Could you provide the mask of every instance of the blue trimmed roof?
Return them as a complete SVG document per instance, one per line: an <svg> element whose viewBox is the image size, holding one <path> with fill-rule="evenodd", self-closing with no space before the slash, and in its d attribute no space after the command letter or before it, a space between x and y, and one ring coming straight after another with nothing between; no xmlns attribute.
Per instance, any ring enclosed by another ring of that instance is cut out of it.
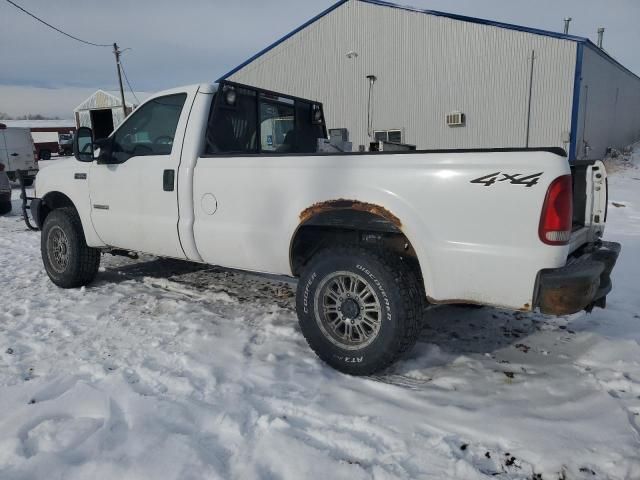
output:
<svg viewBox="0 0 640 480"><path fill-rule="evenodd" d="M465 22L491 26L535 34L539 35L580 42L589 41L585 38L561 33L538 29L512 24L455 14L432 10L415 8L415 7L400 5L383 0L358 0L366 3L415 12L457 20ZM345 3L343 0L340 4Z"/></svg>
<svg viewBox="0 0 640 480"><path fill-rule="evenodd" d="M217 82L219 82L226 79L255 60L282 43L294 35L317 21L350 0L341 0L336 3L299 27L259 52L235 68L218 79Z"/></svg>
<svg viewBox="0 0 640 480"><path fill-rule="evenodd" d="M364 3L415 12L452 19L465 22L491 26L506 29L519 31L539 35L576 42L584 45L600 54L603 57L635 77L640 79L637 75L616 60L603 50L599 48L592 42L588 38L512 24L449 13L400 5L383 0L356 0ZM302 30L314 23L350 0L339 0L339 1L310 20L259 52L224 75L217 80L219 82L226 79Z"/></svg>

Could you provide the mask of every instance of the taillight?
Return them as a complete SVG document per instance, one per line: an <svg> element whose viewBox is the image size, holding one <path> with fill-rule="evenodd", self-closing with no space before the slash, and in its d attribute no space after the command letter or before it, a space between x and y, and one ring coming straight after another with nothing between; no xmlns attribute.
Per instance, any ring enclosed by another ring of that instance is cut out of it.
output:
<svg viewBox="0 0 640 480"><path fill-rule="evenodd" d="M549 245L564 245L568 244L571 236L573 208L572 181L571 175L557 177L550 185L547 192L542 211L539 227L539 237L542 242Z"/></svg>

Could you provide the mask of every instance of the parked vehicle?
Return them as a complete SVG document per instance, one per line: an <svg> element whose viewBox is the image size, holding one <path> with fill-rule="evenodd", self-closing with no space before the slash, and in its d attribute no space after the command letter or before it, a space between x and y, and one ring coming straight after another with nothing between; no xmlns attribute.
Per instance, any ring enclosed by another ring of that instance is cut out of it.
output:
<svg viewBox="0 0 640 480"><path fill-rule="evenodd" d="M73 133L61 133L59 136L59 155L64 156L71 156L73 153Z"/></svg>
<svg viewBox="0 0 640 480"><path fill-rule="evenodd" d="M174 89L157 94L138 108L107 138L94 146L90 129L82 128L76 133L75 157L47 168L36 179L37 198L30 205L35 220L42 229L42 257L47 274L58 287L73 288L90 283L97 274L102 252L125 253L134 251L244 270L299 277L296 304L301 330L313 350L328 364L348 374L371 374L388 366L417 341L426 309L433 304L470 303L562 315L604 306L611 284L610 275L620 250L619 244L600 241L605 228L607 188L605 169L601 161L569 165L564 152L558 148L344 153L318 153L315 147L327 137L321 103L226 82L218 86L202 85Z"/></svg>
<svg viewBox="0 0 640 480"><path fill-rule="evenodd" d="M7 213L11 212L12 206L11 201L11 197L12 189L9 180L5 171L5 165L0 162L0 215L3 215Z"/></svg>
<svg viewBox="0 0 640 480"><path fill-rule="evenodd" d="M4 124L0 124L0 163L4 163L6 173L9 179L14 182L17 179L16 172L21 169L24 173L25 185L30 186L38 171L38 167L36 161L36 152L29 128L6 127Z"/></svg>
<svg viewBox="0 0 640 480"><path fill-rule="evenodd" d="M33 131L32 129L31 133L35 148L36 148L36 155L39 160L50 160L53 153L57 153L59 149L59 142L58 133L54 131Z"/></svg>

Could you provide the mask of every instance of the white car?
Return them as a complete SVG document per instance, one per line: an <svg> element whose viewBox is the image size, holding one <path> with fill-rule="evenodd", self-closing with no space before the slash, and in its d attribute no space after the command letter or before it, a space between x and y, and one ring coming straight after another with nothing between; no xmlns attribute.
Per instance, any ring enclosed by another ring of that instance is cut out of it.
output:
<svg viewBox="0 0 640 480"><path fill-rule="evenodd" d="M94 146L89 128L79 128L75 141L76 157L48 167L36 177L37 198L30 203L33 216L42 229L43 266L54 283L66 289L88 284L97 276L101 253L139 252L250 271L298 277L297 310L301 329L312 349L331 366L350 374L370 374L386 367L414 345L428 305L448 303L469 303L561 315L602 306L611 287L610 276L621 246L601 241L606 220L607 184L602 161L570 165L563 150L554 148L389 152L322 153L316 150L327 136L321 103L224 81L221 85L197 85L169 90L153 96L132 113L109 137Z"/></svg>
<svg viewBox="0 0 640 480"><path fill-rule="evenodd" d="M17 171L22 171L25 185L28 186L32 185L33 180L38 172L38 166L36 160L36 151L30 130L26 128L8 127L0 122L0 163L4 163L6 173L12 182L18 179Z"/></svg>

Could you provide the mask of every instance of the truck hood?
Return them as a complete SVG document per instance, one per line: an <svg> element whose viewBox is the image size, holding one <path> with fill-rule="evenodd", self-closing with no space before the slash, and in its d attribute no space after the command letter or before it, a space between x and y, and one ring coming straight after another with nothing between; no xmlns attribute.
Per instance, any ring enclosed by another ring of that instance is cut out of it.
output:
<svg viewBox="0 0 640 480"><path fill-rule="evenodd" d="M63 170L75 167L82 167L83 163L76 160L75 158L71 157L72 158L67 158L63 160L56 160L49 163L46 167L39 171L39 176L44 174L45 172L52 171L50 172L56 171Z"/></svg>
<svg viewBox="0 0 640 480"><path fill-rule="evenodd" d="M69 182L74 180L75 174L81 173L88 174L92 163L80 162L74 158L53 161L37 173L35 183L37 197L41 197L50 191L55 190L60 186L65 184L68 186Z"/></svg>

